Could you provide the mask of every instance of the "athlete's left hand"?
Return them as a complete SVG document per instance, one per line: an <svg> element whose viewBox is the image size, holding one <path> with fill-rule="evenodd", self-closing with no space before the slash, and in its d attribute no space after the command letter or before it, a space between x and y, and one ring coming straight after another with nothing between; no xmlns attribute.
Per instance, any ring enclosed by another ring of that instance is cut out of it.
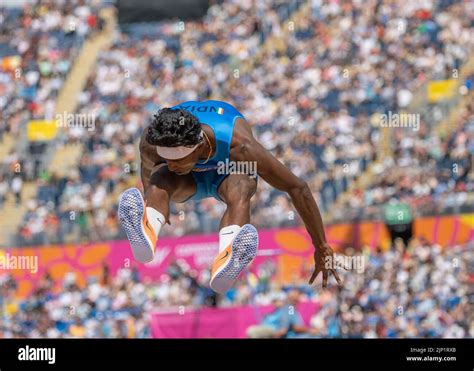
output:
<svg viewBox="0 0 474 371"><path fill-rule="evenodd" d="M336 260L332 249L326 242L323 245L315 249L314 255L315 267L311 277L308 284L312 284L321 271L323 275L322 287L326 289L329 273L333 274L339 286L342 287L342 281L339 276L336 270ZM331 260L326 258L331 257Z"/></svg>

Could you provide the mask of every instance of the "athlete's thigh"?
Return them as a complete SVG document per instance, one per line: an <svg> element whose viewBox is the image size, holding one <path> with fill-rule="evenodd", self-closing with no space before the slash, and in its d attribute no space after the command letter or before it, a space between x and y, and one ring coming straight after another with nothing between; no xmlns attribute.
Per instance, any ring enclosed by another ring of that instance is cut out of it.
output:
<svg viewBox="0 0 474 371"><path fill-rule="evenodd" d="M184 175L179 175L169 170L166 164L154 168L150 177L150 187L156 187L164 190L168 193L170 200L176 203L184 202L192 196L193 196L196 191L196 185L191 173Z"/></svg>
<svg viewBox="0 0 474 371"><path fill-rule="evenodd" d="M222 181L217 190L219 196L227 203L234 201L241 201L250 200L255 193L257 188L257 179L253 178L246 174L230 174Z"/></svg>

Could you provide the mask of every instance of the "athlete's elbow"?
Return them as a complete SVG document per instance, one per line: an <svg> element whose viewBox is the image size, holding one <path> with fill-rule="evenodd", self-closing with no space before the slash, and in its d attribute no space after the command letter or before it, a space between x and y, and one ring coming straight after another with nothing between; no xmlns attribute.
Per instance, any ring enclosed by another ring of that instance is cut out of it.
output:
<svg viewBox="0 0 474 371"><path fill-rule="evenodd" d="M307 182L300 180L299 179L298 183L293 186L288 190L288 194L292 197L297 196L311 196L311 191L309 186Z"/></svg>

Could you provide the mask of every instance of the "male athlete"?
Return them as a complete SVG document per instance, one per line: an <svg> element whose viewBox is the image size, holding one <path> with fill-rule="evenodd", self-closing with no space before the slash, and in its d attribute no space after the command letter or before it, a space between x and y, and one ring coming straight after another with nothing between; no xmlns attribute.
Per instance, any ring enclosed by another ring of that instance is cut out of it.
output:
<svg viewBox="0 0 474 371"><path fill-rule="evenodd" d="M220 222L219 241L219 251L212 266L210 285L215 292L224 293L232 286L239 275L256 255L258 244L257 230L250 223L250 200L257 188L257 177L240 173L219 171L219 166L227 161L256 164L257 174L276 189L286 192L290 197L297 211L303 220L315 248L314 256L315 268L309 281L310 285L321 271L323 275L323 289L327 284L329 272L333 273L339 285L341 281L336 270L325 266L325 257L333 257L333 252L326 239L320 212L307 183L297 177L268 151L253 137L251 127L242 114L230 104L215 100L200 101L189 101L170 108L163 108L155 115L153 121L143 134L140 143L141 165L141 177L144 189L144 197L137 188L128 189L122 194L119 204L119 218L130 242L134 257L138 261L144 263L153 260L158 236L163 225L169 221L169 202L179 203L211 197L225 203L227 207Z"/></svg>

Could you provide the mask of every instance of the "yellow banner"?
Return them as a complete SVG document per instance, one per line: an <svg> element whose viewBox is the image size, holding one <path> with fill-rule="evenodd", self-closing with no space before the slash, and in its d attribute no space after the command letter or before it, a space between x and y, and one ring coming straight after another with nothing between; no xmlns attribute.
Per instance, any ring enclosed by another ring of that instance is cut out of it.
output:
<svg viewBox="0 0 474 371"><path fill-rule="evenodd" d="M454 95L456 90L457 83L457 79L452 79L448 80L433 81L428 83L427 92L428 97L428 101L431 103L437 102L443 100L447 100L451 99Z"/></svg>
<svg viewBox="0 0 474 371"><path fill-rule="evenodd" d="M56 137L57 131L57 126L54 120L32 120L28 122L27 131L28 141L47 141L51 140Z"/></svg>

